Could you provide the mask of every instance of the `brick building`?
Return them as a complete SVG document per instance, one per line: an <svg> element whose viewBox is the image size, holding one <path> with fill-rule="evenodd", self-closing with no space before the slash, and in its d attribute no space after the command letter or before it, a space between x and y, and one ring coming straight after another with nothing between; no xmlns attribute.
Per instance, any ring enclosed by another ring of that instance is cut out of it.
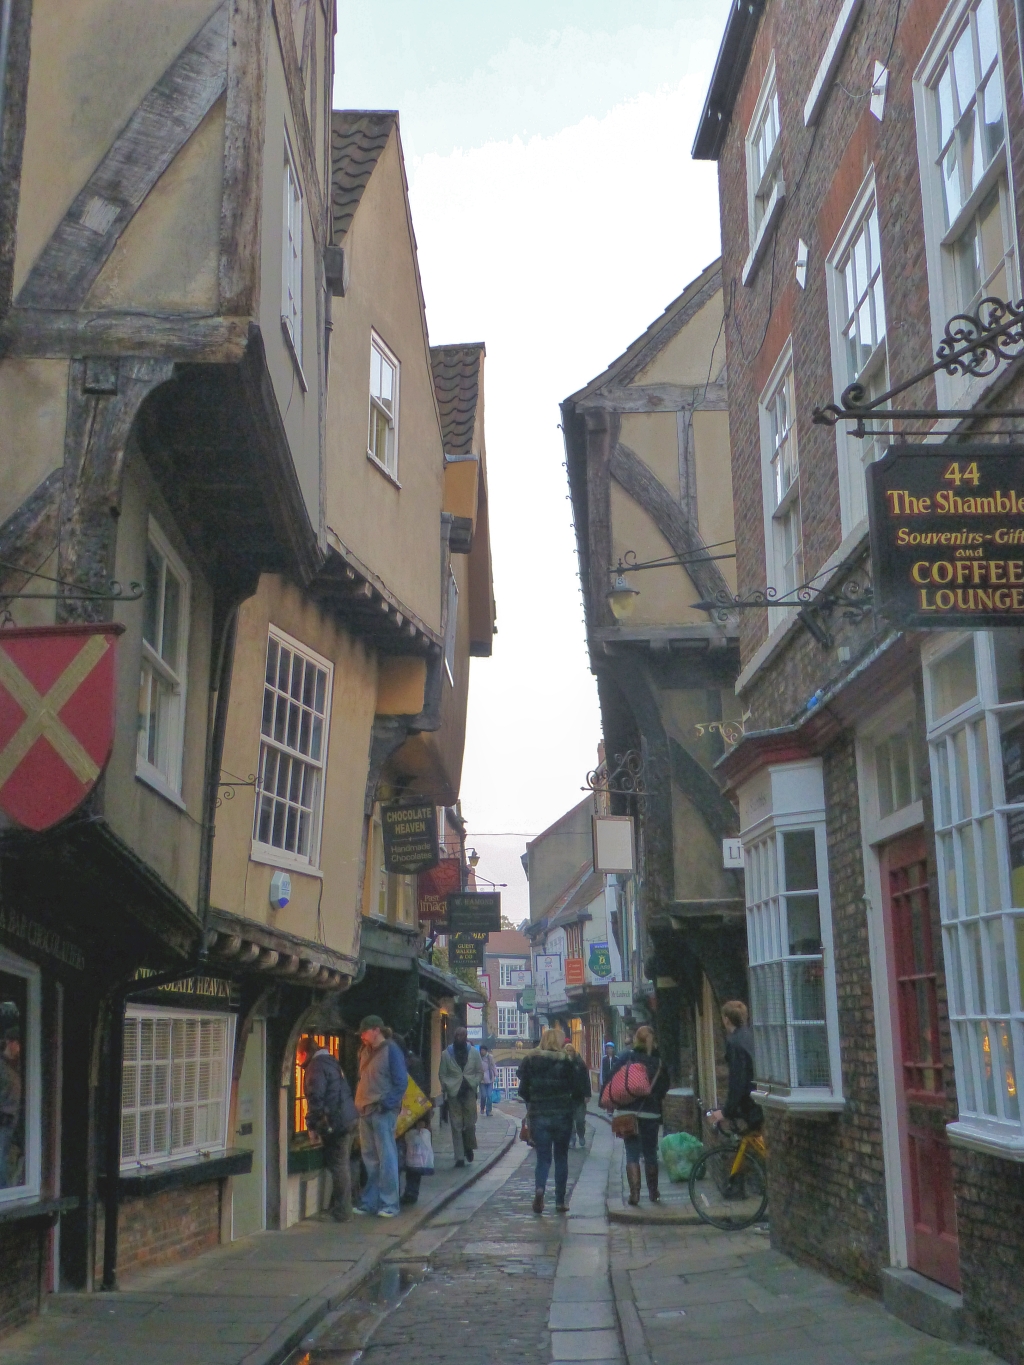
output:
<svg viewBox="0 0 1024 1365"><path fill-rule="evenodd" d="M1017 831L1022 634L1015 629L910 631L872 607L865 470L887 450L891 428L915 442L983 438L1022 425L985 414L1024 407L1021 359L937 371L889 399L890 408L964 415L869 422L862 440L851 423L817 424L811 415L856 383L870 402L929 368L952 315L986 315L983 299L1020 297L1020 195L1024 182L1019 15L1009 0L758 1L732 8L694 145L694 156L718 161L742 670L736 684L746 732L718 766L739 807L745 858L750 993L770 1157L773 1240L782 1248L876 1292L938 1335L968 1334L1015 1363L1024 1360L1020 1266L1024 1242L1024 1135L1016 1079L1024 1062L1024 901Z"/></svg>

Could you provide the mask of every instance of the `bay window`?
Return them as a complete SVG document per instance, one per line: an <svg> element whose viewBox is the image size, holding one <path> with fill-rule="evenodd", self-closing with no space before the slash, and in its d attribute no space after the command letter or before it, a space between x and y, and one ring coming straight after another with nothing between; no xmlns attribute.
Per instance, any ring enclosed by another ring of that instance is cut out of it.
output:
<svg viewBox="0 0 1024 1365"><path fill-rule="evenodd" d="M822 770L820 759L765 768L739 791L744 844L751 1021L755 1042L755 1071L760 1101L770 1106L823 1110L842 1108L838 1046L838 1030Z"/></svg>
<svg viewBox="0 0 1024 1365"><path fill-rule="evenodd" d="M950 1128L950 1137L967 1145L1024 1160L1024 1134L1017 1081L1024 1063L1024 672L1024 631L1003 630L941 637L924 652L926 699L941 919L959 1118Z"/></svg>

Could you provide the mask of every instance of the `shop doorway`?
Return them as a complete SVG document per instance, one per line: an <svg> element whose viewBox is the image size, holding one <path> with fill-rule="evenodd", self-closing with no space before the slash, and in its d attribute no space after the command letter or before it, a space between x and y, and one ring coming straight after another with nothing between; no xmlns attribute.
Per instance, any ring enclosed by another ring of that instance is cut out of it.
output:
<svg viewBox="0 0 1024 1365"><path fill-rule="evenodd" d="M894 1047L900 1145L906 1208L908 1265L916 1271L957 1291L961 1286L950 1149L945 1128L945 1088L938 1024L937 977L924 836L917 830L879 847L891 992L895 1003Z"/></svg>
<svg viewBox="0 0 1024 1365"><path fill-rule="evenodd" d="M265 1020L255 1018L247 1042L239 1081L234 1134L231 1145L253 1151L253 1159L250 1173L232 1178L232 1239L263 1230L266 1226L266 1194L265 1190L266 1148L265 1138L266 1126L266 1055Z"/></svg>

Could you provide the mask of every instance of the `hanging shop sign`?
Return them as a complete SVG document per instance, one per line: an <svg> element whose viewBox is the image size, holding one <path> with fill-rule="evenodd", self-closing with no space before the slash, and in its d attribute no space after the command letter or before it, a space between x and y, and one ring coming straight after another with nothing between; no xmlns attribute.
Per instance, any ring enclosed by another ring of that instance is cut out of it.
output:
<svg viewBox="0 0 1024 1365"><path fill-rule="evenodd" d="M529 969L511 969L508 974L508 980L510 988L517 989L521 989L532 985L532 971Z"/></svg>
<svg viewBox="0 0 1024 1365"><path fill-rule="evenodd" d="M915 443L896 444L867 469L874 604L893 623L925 629L1019 627L1024 621L1024 445L977 443L952 446Z"/></svg>
<svg viewBox="0 0 1024 1365"><path fill-rule="evenodd" d="M490 933L499 931L501 926L501 893L458 892L447 897L447 921L449 932L453 934L476 932Z"/></svg>
<svg viewBox="0 0 1024 1365"><path fill-rule="evenodd" d="M415 804L396 802L385 804L380 807L385 870L390 873L409 875L420 873L434 867L439 862L439 852L436 808L432 803L424 802Z"/></svg>
<svg viewBox="0 0 1024 1365"><path fill-rule="evenodd" d="M635 868L635 856L633 822L632 816L594 815L593 820L593 865L596 872L632 873Z"/></svg>
<svg viewBox="0 0 1024 1365"><path fill-rule="evenodd" d="M566 986L579 986L585 983L585 972L584 961L582 957L567 957L565 963L565 980Z"/></svg>
<svg viewBox="0 0 1024 1365"><path fill-rule="evenodd" d="M485 947L488 936L488 932L458 932L449 935L448 949L450 966L454 968L479 967L483 965Z"/></svg>
<svg viewBox="0 0 1024 1365"><path fill-rule="evenodd" d="M447 899L449 894L460 891L461 884L461 864L458 857L448 858L442 857L433 868L419 874L417 881L418 913L421 921L445 923L447 919Z"/></svg>
<svg viewBox="0 0 1024 1365"><path fill-rule="evenodd" d="M590 952L587 965L591 973L596 977L604 979L609 978L612 973L612 964L609 944L605 942L591 942L590 947Z"/></svg>
<svg viewBox="0 0 1024 1365"><path fill-rule="evenodd" d="M631 981L612 981L608 983L609 995L608 999L610 1005L630 1007L633 1003L633 986Z"/></svg>
<svg viewBox="0 0 1024 1365"><path fill-rule="evenodd" d="M209 975L197 974L161 985L148 992L140 991L134 994L133 998L136 1003L155 1005L174 1005L211 1010L235 1011L240 1006L240 987L237 981ZM157 973L154 968L138 967L134 978L140 982Z"/></svg>
<svg viewBox="0 0 1024 1365"><path fill-rule="evenodd" d="M73 812L95 787L110 756L114 734L116 640L125 627L112 623L89 625L4 629L0 634L0 810L23 827L39 832L49 828Z"/></svg>
<svg viewBox="0 0 1024 1365"><path fill-rule="evenodd" d="M531 986L523 990L518 998L518 1008L523 1012L529 1013L535 1010L536 1006L536 992L535 988Z"/></svg>

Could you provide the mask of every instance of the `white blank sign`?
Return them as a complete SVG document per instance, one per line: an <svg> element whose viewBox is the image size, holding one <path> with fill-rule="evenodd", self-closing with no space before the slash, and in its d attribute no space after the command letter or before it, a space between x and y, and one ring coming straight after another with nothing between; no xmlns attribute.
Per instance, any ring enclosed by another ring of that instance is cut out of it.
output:
<svg viewBox="0 0 1024 1365"><path fill-rule="evenodd" d="M633 817L596 815L593 820L594 866L596 872L617 872L632 873L634 869Z"/></svg>

